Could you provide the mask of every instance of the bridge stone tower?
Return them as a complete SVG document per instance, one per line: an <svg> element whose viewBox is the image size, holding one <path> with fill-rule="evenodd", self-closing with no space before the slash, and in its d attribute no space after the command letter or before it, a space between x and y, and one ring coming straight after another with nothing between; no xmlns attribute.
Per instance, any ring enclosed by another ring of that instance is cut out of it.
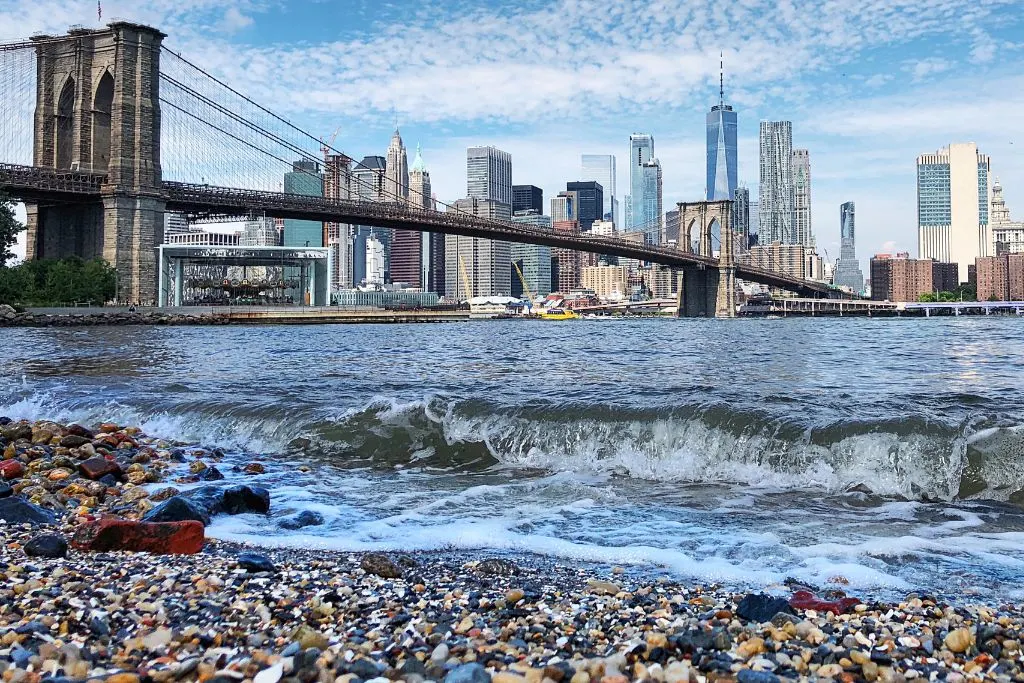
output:
<svg viewBox="0 0 1024 683"><path fill-rule="evenodd" d="M33 150L34 166L105 175L100 202L72 204L27 204L27 254L29 258L102 257L118 271L120 299L147 303L156 297L156 246L162 241L164 202L161 196L159 76L160 49L164 34L150 27L118 21L102 29L73 29L60 38L41 36L36 38L37 84Z"/></svg>
<svg viewBox="0 0 1024 683"><path fill-rule="evenodd" d="M692 251L692 236L694 225L698 231L698 255L713 257L712 226L716 221L720 227L721 241L718 267L698 266L684 268L679 276L678 299L678 316L683 317L735 317L736 295L735 265L736 261L734 232L731 225L732 200L682 202L677 204L680 218L680 248L688 252Z"/></svg>

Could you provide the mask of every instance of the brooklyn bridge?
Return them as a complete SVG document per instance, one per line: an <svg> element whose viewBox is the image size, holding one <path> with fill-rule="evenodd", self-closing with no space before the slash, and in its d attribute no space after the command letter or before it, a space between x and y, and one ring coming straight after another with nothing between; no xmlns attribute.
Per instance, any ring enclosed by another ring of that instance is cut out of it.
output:
<svg viewBox="0 0 1024 683"><path fill-rule="evenodd" d="M279 178L299 159L323 163L326 156L350 162L350 157L248 97L163 45L165 34L151 27L116 21L101 29L73 28L63 36L38 35L22 41L0 45L0 190L27 207L27 258L102 257L116 268L124 295L135 300L153 300L157 279L156 249L163 239L164 211L184 212L194 221L241 219L251 215L461 235L551 246L639 260L679 269L680 315L733 317L737 278L813 298L851 298L828 285L798 278L774 268L752 265L739 258L740 244L731 226L731 201L679 203L681 232L678 246L647 245L616 237L558 233L513 222L484 218L450 208L444 211L422 208L381 193L377 201L352 199L345 193L326 191L332 184L326 179L324 197L277 192ZM721 236L718 257L713 255L711 235L716 222Z"/></svg>

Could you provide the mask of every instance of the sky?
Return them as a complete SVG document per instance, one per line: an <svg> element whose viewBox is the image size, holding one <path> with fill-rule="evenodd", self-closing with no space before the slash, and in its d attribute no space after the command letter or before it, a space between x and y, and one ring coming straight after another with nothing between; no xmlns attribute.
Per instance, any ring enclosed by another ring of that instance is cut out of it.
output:
<svg viewBox="0 0 1024 683"><path fill-rule="evenodd" d="M989 156L1015 220L1024 218L1024 0L718 0L521 0L515 4L466 0L102 0L104 22L116 18L151 24L169 34L164 44L302 127L328 138L338 128L335 146L355 158L384 153L396 122L412 155L419 142L438 198L447 202L466 195L465 148L471 145L494 145L512 154L514 183L542 186L546 200L580 177L580 154L616 154L619 198L628 191L628 137L633 132L651 133L663 168L665 208L703 198L705 179L705 114L718 99L719 53L724 55L726 100L739 114L739 179L757 196L759 120L792 120L794 147L810 149L813 229L820 251L834 260L839 252L839 204L856 201L858 254L863 264L874 252L916 252L915 158L955 142L974 142ZM97 6L92 0L0 0L0 40L23 38L40 31L60 33L73 23L97 27Z"/></svg>

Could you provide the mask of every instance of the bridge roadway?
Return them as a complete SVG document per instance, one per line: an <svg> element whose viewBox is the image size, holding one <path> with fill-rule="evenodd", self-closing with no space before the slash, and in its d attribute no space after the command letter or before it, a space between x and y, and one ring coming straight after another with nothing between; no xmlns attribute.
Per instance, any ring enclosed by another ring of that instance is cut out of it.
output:
<svg viewBox="0 0 1024 683"><path fill-rule="evenodd" d="M172 182L162 182L162 194L168 210L184 212L201 219L242 218L251 213L265 216L452 234L549 246L641 260L676 268L719 268L719 260L669 247L645 245L611 237L557 233L510 222L481 218L462 212L441 212L394 203L331 199L320 197ZM74 201L99 196L103 190L106 176L0 163L0 190L19 200L38 201ZM736 263L736 277L789 291L810 298L845 298L849 296L825 284L804 280L771 270Z"/></svg>

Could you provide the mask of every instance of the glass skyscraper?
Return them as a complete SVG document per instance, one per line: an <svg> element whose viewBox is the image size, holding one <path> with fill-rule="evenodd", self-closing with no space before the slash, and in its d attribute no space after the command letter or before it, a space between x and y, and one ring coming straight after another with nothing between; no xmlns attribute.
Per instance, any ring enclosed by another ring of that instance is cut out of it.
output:
<svg viewBox="0 0 1024 683"><path fill-rule="evenodd" d="M856 256L855 243L855 202L846 202L840 206L841 251L834 275L834 285L841 287L847 287L855 293L861 293L864 287L863 276Z"/></svg>
<svg viewBox="0 0 1024 683"><path fill-rule="evenodd" d="M485 147L468 147L467 152L467 197L472 198L494 200L511 206L513 202L511 154L491 146Z"/></svg>
<svg viewBox="0 0 1024 683"><path fill-rule="evenodd" d="M653 169L647 170L648 165L652 162L654 150L654 140L651 134L634 133L630 137L630 146L629 169L630 182L629 213L626 229L634 230L642 227L646 229L651 221L660 216L660 212L655 214L648 214L652 203L645 193L652 191L654 184L649 176L653 174Z"/></svg>
<svg viewBox="0 0 1024 683"><path fill-rule="evenodd" d="M720 91L720 103L712 108L706 118L707 164L706 169L706 200L732 200L738 184L737 167L737 114L730 105L724 104L724 93Z"/></svg>
<svg viewBox="0 0 1024 683"><path fill-rule="evenodd" d="M600 184L603 189L603 200L602 219L613 221L617 227L621 227L620 220L616 186L616 159L614 155L582 154L581 159L581 180L593 180Z"/></svg>
<svg viewBox="0 0 1024 683"><path fill-rule="evenodd" d="M293 162L293 171L284 174L284 193L311 196L323 196L323 178L320 172L319 165L314 161L304 159ZM284 224L283 246L298 247L323 247L323 223L316 221L285 219Z"/></svg>
<svg viewBox="0 0 1024 683"><path fill-rule="evenodd" d="M794 193L792 167L792 124L788 121L769 122L764 120L760 123L759 216L759 244L765 246L778 242L784 244L796 244L796 234L794 228Z"/></svg>

